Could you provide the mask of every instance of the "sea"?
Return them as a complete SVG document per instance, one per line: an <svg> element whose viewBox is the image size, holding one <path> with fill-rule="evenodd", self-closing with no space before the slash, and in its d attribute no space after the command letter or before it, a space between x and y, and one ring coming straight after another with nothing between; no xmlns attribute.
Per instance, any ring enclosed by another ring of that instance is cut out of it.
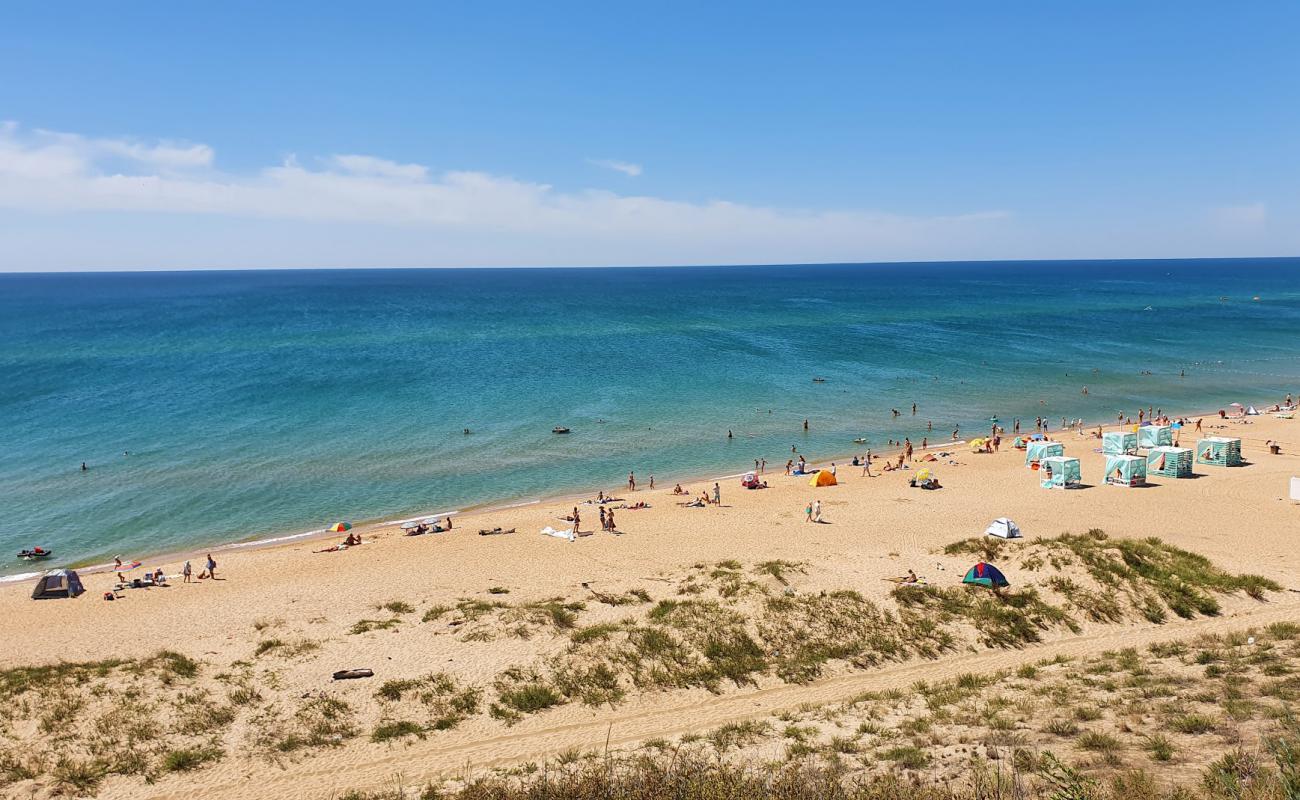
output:
<svg viewBox="0 0 1300 800"><path fill-rule="evenodd" d="M1151 405L1168 411L1211 410L1233 402L1272 402L1300 391L1300 259L1073 261L602 268L143 272L0 275L0 576L30 573L34 565L15 559L18 549L38 545L55 551L54 564L84 565L299 535L339 521L363 522L536 501L548 496L621 487L634 470L641 485L743 472L760 459L779 470L796 449L811 460L842 457L900 439L943 441L985 433L992 418L1106 421Z"/></svg>

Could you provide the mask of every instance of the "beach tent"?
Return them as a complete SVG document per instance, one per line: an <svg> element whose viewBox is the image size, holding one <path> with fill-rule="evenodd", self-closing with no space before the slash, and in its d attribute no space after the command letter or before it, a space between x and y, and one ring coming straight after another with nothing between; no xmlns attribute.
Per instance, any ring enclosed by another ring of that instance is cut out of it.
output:
<svg viewBox="0 0 1300 800"><path fill-rule="evenodd" d="M1185 478L1192 476L1193 453L1190 448L1185 448L1168 446L1152 447L1147 456L1147 468L1148 474L1179 478Z"/></svg>
<svg viewBox="0 0 1300 800"><path fill-rule="evenodd" d="M968 571L963 579L962 583L993 588L1008 587L1009 583L1001 572L994 566L985 562L979 562Z"/></svg>
<svg viewBox="0 0 1300 800"><path fill-rule="evenodd" d="M1115 454L1107 456L1105 470L1105 483L1127 487L1143 485L1146 481L1147 469L1147 461L1143 456Z"/></svg>
<svg viewBox="0 0 1300 800"><path fill-rule="evenodd" d="M1076 488L1082 484L1081 477L1080 463L1078 458L1059 456L1051 456L1043 459L1040 463L1040 484L1042 488Z"/></svg>
<svg viewBox="0 0 1300 800"><path fill-rule="evenodd" d="M1047 441L1030 441L1026 447L1026 465L1031 467L1036 463L1047 457L1064 455L1064 448L1063 443Z"/></svg>
<svg viewBox="0 0 1300 800"><path fill-rule="evenodd" d="M1151 448L1172 445L1173 430L1171 426L1163 425L1146 425L1139 428L1138 433L1138 448Z"/></svg>
<svg viewBox="0 0 1300 800"><path fill-rule="evenodd" d="M1021 532L1017 524L1013 521L1004 517L995 519L985 530L985 535L1006 539L1017 538L1022 538Z"/></svg>
<svg viewBox="0 0 1300 800"><path fill-rule="evenodd" d="M810 486L832 486L837 485L836 477L828 470L821 470L814 474L810 482Z"/></svg>
<svg viewBox="0 0 1300 800"><path fill-rule="evenodd" d="M72 570L59 569L48 571L38 579L32 594L32 599L44 599L76 597L85 591L77 573Z"/></svg>
<svg viewBox="0 0 1300 800"><path fill-rule="evenodd" d="M1132 454L1136 452L1138 445L1138 435L1132 432L1122 431L1108 431L1103 434L1103 440L1102 453L1107 454Z"/></svg>
<svg viewBox="0 0 1300 800"><path fill-rule="evenodd" d="M1196 463L1218 466L1237 466L1241 464L1241 440L1237 438L1215 437L1208 437L1197 442L1196 451Z"/></svg>

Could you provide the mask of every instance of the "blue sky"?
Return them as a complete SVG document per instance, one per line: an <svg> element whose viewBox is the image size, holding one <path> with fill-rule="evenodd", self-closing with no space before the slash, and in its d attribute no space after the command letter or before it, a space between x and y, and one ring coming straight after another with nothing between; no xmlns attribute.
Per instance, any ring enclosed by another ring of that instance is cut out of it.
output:
<svg viewBox="0 0 1300 800"><path fill-rule="evenodd" d="M10 4L0 15L0 258L0 269L727 263L933 259L1294 255L1300 252L1300 3L1215 3L567 3L48 3Z"/></svg>

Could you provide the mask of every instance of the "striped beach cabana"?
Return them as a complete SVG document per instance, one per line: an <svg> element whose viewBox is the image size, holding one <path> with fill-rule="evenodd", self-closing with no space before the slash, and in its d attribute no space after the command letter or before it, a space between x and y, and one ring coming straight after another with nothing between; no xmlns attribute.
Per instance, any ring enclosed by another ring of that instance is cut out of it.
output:
<svg viewBox="0 0 1300 800"><path fill-rule="evenodd" d="M1241 464L1241 442L1240 438L1216 437L1208 437L1198 441L1196 448L1196 463L1217 466L1237 466Z"/></svg>
<svg viewBox="0 0 1300 800"><path fill-rule="evenodd" d="M1040 484L1042 488L1077 488L1082 485L1080 462L1078 458L1061 456L1050 456L1042 459L1039 466Z"/></svg>
<svg viewBox="0 0 1300 800"><path fill-rule="evenodd" d="M1166 446L1150 448L1147 457L1147 471L1149 475L1157 475L1165 477L1184 478L1190 477L1193 473L1193 451L1189 448Z"/></svg>

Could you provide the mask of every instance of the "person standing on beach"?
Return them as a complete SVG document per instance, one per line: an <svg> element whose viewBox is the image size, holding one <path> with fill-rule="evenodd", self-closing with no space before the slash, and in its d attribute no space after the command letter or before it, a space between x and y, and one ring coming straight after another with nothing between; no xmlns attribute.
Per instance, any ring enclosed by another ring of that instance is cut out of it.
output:
<svg viewBox="0 0 1300 800"><path fill-rule="evenodd" d="M821 501L818 499L813 502L812 519L813 523L822 523L822 512Z"/></svg>
<svg viewBox="0 0 1300 800"><path fill-rule="evenodd" d="M616 532L616 527L613 509L609 510L606 520L606 530L612 533Z"/></svg>
<svg viewBox="0 0 1300 800"><path fill-rule="evenodd" d="M923 451L928 449L928 437L923 437L921 447Z"/></svg>
<svg viewBox="0 0 1300 800"><path fill-rule="evenodd" d="M834 478L837 474L837 468L835 462L832 462L830 466L830 473Z"/></svg>
<svg viewBox="0 0 1300 800"><path fill-rule="evenodd" d="M720 486L718 482L715 482L713 489L713 503L716 505L720 505Z"/></svg>
<svg viewBox="0 0 1300 800"><path fill-rule="evenodd" d="M187 560L184 564L182 571L183 579L183 583L191 583L192 569L191 562Z"/></svg>
<svg viewBox="0 0 1300 800"><path fill-rule="evenodd" d="M785 468L785 475L790 476L793 465L793 460L791 459L786 462Z"/></svg>
<svg viewBox="0 0 1300 800"><path fill-rule="evenodd" d="M606 515L606 511L602 505L599 510L599 515L600 525L602 530L608 530L607 520Z"/></svg>
<svg viewBox="0 0 1300 800"><path fill-rule="evenodd" d="M574 527L574 534L577 535L580 531L580 515L577 507L575 506L572 512L572 519Z"/></svg>
<svg viewBox="0 0 1300 800"><path fill-rule="evenodd" d="M209 578L215 579L215 571L217 564L209 552L206 558L206 571Z"/></svg>
<svg viewBox="0 0 1300 800"><path fill-rule="evenodd" d="M868 450L865 455L863 461L863 476L874 477L871 473L871 467L872 455L870 450Z"/></svg>
<svg viewBox="0 0 1300 800"><path fill-rule="evenodd" d="M1197 418L1195 425L1195 431L1199 433L1202 431L1202 418Z"/></svg>
<svg viewBox="0 0 1300 800"><path fill-rule="evenodd" d="M652 491L655 487L655 483L654 476L650 474L649 479L649 484L648 488Z"/></svg>
<svg viewBox="0 0 1300 800"><path fill-rule="evenodd" d="M904 453L906 460L910 462L913 456L913 446L910 441L910 437L905 437L904 444Z"/></svg>
<svg viewBox="0 0 1300 800"><path fill-rule="evenodd" d="M765 458L760 460L760 474L765 474L766 464Z"/></svg>
<svg viewBox="0 0 1300 800"><path fill-rule="evenodd" d="M807 504L805 510L805 522L813 522L813 501L810 500Z"/></svg>
<svg viewBox="0 0 1300 800"><path fill-rule="evenodd" d="M1020 432L1020 421L1018 417L1015 417L1013 424L1013 431L1017 436Z"/></svg>
<svg viewBox="0 0 1300 800"><path fill-rule="evenodd" d="M629 472L628 481L628 491L635 491L636 485L635 479L634 472Z"/></svg>

